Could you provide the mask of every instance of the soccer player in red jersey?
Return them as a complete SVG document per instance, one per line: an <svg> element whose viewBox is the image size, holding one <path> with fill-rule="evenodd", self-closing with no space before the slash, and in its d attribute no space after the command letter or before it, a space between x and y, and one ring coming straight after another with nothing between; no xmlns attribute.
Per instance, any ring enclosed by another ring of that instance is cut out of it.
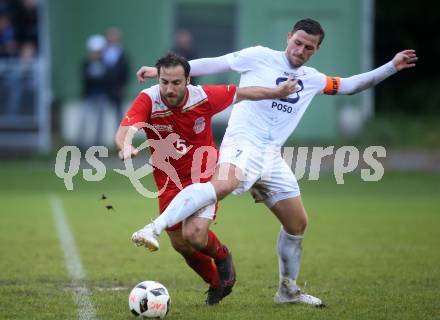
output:
<svg viewBox="0 0 440 320"><path fill-rule="evenodd" d="M131 138L127 138L130 127L143 128L146 133L150 147L150 163L154 166L153 173L158 190L159 209L161 214L181 189L193 183L208 182L215 170L218 152L213 141L211 123L212 116L220 112L232 104L242 100L253 100L285 98L296 91L296 81L287 81L275 88L249 87L238 88L234 85L215 85L193 86L189 84L190 65L185 59L174 54L169 54L157 61L159 84L142 91L134 101L122 121L115 138L120 158L124 160L137 155L139 151L132 145ZM212 204L201 209L195 214L178 224L168 228L167 233L175 250L183 256L188 264L209 286L206 304L211 305L219 303L221 299L231 293L235 280L235 272L231 255L227 247L220 242L214 232L209 227L216 214L218 204ZM150 250L157 249L147 246Z"/></svg>

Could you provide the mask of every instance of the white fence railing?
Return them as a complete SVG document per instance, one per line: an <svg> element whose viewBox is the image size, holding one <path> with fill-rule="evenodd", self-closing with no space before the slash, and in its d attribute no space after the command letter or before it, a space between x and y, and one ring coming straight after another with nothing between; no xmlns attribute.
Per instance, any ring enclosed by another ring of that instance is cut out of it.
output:
<svg viewBox="0 0 440 320"><path fill-rule="evenodd" d="M34 60L22 61L18 59L8 59L0 60L0 148L13 149L30 149L42 151L46 151L50 149L50 87L47 78L47 71L45 59L41 58L35 58Z"/></svg>

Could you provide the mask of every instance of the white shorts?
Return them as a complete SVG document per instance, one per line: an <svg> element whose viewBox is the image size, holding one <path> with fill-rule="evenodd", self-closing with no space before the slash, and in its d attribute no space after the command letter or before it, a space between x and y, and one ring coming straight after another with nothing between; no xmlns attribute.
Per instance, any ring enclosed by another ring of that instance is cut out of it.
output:
<svg viewBox="0 0 440 320"><path fill-rule="evenodd" d="M270 208L277 202L284 199L295 197L300 195L300 190L296 179L292 171L281 156L280 148L268 147L263 149L248 145L246 146L235 144L221 145L218 164L225 163L229 163L234 165L241 169L244 174L242 177L237 176L241 181L237 188L233 191L233 194L239 194L250 190L252 195L257 202L264 202Z"/></svg>
<svg viewBox="0 0 440 320"><path fill-rule="evenodd" d="M193 215L201 218L205 218L211 220L212 220L215 218L216 214L216 203L209 205L202 208L198 210Z"/></svg>

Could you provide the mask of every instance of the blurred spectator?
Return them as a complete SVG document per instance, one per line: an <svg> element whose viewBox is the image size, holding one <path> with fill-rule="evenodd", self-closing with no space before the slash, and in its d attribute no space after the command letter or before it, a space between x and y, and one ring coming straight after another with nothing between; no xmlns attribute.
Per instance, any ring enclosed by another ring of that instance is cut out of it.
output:
<svg viewBox="0 0 440 320"><path fill-rule="evenodd" d="M10 15L12 10L11 3L10 5L10 0L0 0L0 15Z"/></svg>
<svg viewBox="0 0 440 320"><path fill-rule="evenodd" d="M82 66L83 92L83 97L84 101L79 133L80 134L79 141L80 145L85 148L90 145L89 142L93 145L100 145L103 141L103 125L105 110L108 103L108 92L107 69L103 57L103 53L107 43L104 36L97 34L89 37L87 41L87 47L88 55ZM92 141L87 141L87 133L91 133L86 128L92 128L94 132ZM96 120L92 122L89 120Z"/></svg>
<svg viewBox="0 0 440 320"><path fill-rule="evenodd" d="M5 13L0 13L0 58L11 57L15 56L16 49L15 36L15 32L14 28L11 23L9 16Z"/></svg>
<svg viewBox="0 0 440 320"><path fill-rule="evenodd" d="M192 35L190 31L186 29L180 29L176 31L175 36L175 45L172 51L188 60L192 60L198 58L197 54L193 48L192 43L193 40Z"/></svg>
<svg viewBox="0 0 440 320"><path fill-rule="evenodd" d="M6 115L13 118L19 114L27 114L30 112L23 112L26 110L19 110L23 108L23 99L26 97L33 97L33 91L36 86L35 81L36 77L34 73L35 69L34 64L36 53L36 49L33 42L27 42L22 45L20 49L19 60L13 67L5 80L5 85L8 93L6 101ZM29 106L33 106L32 102L26 105Z"/></svg>
<svg viewBox="0 0 440 320"><path fill-rule="evenodd" d="M37 5L36 0L20 0L17 4L15 12L15 23L17 32L16 37L17 42L22 43L33 43L38 52L38 9Z"/></svg>
<svg viewBox="0 0 440 320"><path fill-rule="evenodd" d="M125 113L122 106L126 87L129 77L129 68L128 59L121 42L121 33L119 29L115 27L111 27L106 32L107 45L103 53L103 59L107 68L108 94L110 100L116 111L116 116L118 120L118 126L119 124L119 119L122 119Z"/></svg>
<svg viewBox="0 0 440 320"><path fill-rule="evenodd" d="M198 54L193 48L193 38L192 34L189 30L185 29L178 29L175 34L175 43L172 51L177 54L185 58L189 61L198 58ZM193 85L197 84L197 77L191 77L191 82Z"/></svg>

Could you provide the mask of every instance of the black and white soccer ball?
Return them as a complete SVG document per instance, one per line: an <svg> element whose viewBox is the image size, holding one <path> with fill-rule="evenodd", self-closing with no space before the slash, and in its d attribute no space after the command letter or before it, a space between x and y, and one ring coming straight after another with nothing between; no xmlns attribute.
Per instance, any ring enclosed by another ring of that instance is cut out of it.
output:
<svg viewBox="0 0 440 320"><path fill-rule="evenodd" d="M129 306L130 310L135 316L147 318L158 318L162 319L166 316L170 309L171 300L167 288L160 283L155 281L143 281L136 285L129 294Z"/></svg>

